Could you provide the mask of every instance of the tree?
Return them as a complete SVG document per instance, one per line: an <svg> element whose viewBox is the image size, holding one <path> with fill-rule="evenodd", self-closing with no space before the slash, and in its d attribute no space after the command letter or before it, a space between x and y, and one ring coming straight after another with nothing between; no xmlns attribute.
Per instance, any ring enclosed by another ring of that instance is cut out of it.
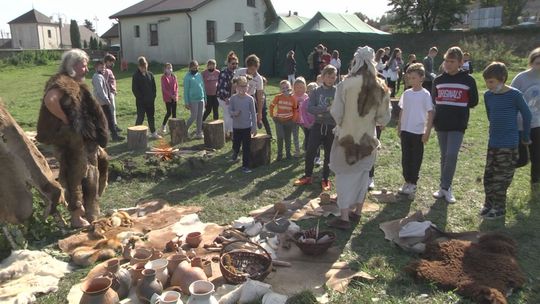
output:
<svg viewBox="0 0 540 304"><path fill-rule="evenodd" d="M89 48L92 50L96 50L98 49L98 45L97 38L93 37L90 37L90 43Z"/></svg>
<svg viewBox="0 0 540 304"><path fill-rule="evenodd" d="M86 40L83 40L83 48L86 49L88 48L88 44Z"/></svg>
<svg viewBox="0 0 540 304"><path fill-rule="evenodd" d="M93 32L95 32L95 29L93 24L90 20L86 19L84 21L84 26Z"/></svg>
<svg viewBox="0 0 540 304"><path fill-rule="evenodd" d="M390 0L389 5L393 7L390 12L395 15L394 24L401 28L425 32L433 31L435 28L441 30L448 29L461 21L461 16L467 14L467 6L472 0Z"/></svg>
<svg viewBox="0 0 540 304"><path fill-rule="evenodd" d="M101 39L99 39L98 44L98 49L101 50L103 49L103 44Z"/></svg>
<svg viewBox="0 0 540 304"><path fill-rule="evenodd" d="M70 27L70 36L72 48L81 48L81 41L79 28L76 20L71 20Z"/></svg>

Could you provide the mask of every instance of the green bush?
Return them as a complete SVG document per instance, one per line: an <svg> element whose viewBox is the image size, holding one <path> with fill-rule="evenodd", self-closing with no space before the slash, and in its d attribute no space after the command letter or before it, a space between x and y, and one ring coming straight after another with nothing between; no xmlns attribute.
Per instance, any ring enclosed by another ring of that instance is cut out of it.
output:
<svg viewBox="0 0 540 304"><path fill-rule="evenodd" d="M505 44L501 41L489 41L485 38L478 39L467 39L461 40L459 44L462 50L471 54L471 60L472 60L476 71L482 71L490 62L497 61L505 63L509 69L516 69L518 70L522 68L524 59L517 56L512 53L513 47Z"/></svg>
<svg viewBox="0 0 540 304"><path fill-rule="evenodd" d="M9 57L2 60L4 64L9 65L19 66L38 65L46 65L53 61L60 60L62 52L50 50L26 50L21 52L15 53Z"/></svg>

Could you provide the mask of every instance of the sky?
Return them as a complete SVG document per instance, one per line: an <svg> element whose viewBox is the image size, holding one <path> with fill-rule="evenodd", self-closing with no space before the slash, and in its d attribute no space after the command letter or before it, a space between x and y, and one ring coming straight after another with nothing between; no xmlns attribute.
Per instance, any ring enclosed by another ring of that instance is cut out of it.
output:
<svg viewBox="0 0 540 304"><path fill-rule="evenodd" d="M64 20L68 20L75 19L81 26L86 18L91 21L100 35L110 28L113 23L109 16L141 1L141 0L53 0L17 0L9 5L4 4L0 13L0 38L3 38L9 30L8 22L31 10L33 8L46 15L52 16L55 21L60 17ZM286 15L289 11L296 12L301 16L307 17L311 17L319 10L327 12L352 13L360 11L372 19L378 18L390 9L387 5L388 1L383 0L272 0L277 13L281 15ZM88 3L92 4L88 7Z"/></svg>

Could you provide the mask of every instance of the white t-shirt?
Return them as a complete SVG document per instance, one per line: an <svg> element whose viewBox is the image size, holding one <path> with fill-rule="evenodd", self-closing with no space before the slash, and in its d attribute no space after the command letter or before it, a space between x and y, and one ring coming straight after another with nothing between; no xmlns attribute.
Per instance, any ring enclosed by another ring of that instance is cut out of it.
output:
<svg viewBox="0 0 540 304"><path fill-rule="evenodd" d="M247 94L253 96L255 95L257 90L263 90L263 79L261 75L257 72L255 76L248 82L248 87ZM242 76L246 76L247 74L247 68L240 68L234 71L234 77Z"/></svg>
<svg viewBox="0 0 540 304"><path fill-rule="evenodd" d="M416 134L424 134L427 116L428 112L433 110L433 104L430 92L423 88L419 91L415 91L411 88L406 90L402 95L399 102L399 105L402 110L400 125L401 127L401 131L405 131Z"/></svg>
<svg viewBox="0 0 540 304"><path fill-rule="evenodd" d="M335 68L336 66L336 69L340 70L341 66L341 62L340 58L334 59L336 58L332 58L330 62L330 65L334 66Z"/></svg>

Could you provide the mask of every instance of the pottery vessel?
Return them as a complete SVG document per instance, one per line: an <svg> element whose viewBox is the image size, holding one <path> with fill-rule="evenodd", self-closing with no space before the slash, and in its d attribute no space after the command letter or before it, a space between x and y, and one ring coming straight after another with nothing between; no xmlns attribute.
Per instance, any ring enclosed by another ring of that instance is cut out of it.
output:
<svg viewBox="0 0 540 304"><path fill-rule="evenodd" d="M110 288L112 284L112 279L105 277L99 277L88 280L82 284L81 289L83 291L83 295L79 303L80 304L114 304L119 303L119 299L117 294L114 290Z"/></svg>
<svg viewBox="0 0 540 304"><path fill-rule="evenodd" d="M142 271L143 277L138 283L136 289L137 296L140 302L145 304L149 304L151 299L154 294L158 294L160 295L163 291L163 287L161 282L156 279L155 270L153 269L145 269Z"/></svg>
<svg viewBox="0 0 540 304"><path fill-rule="evenodd" d="M132 279L132 286L136 286L139 280L143 277L142 272L145 268L144 267L146 263L145 262L141 262L130 266L130 271Z"/></svg>
<svg viewBox="0 0 540 304"><path fill-rule="evenodd" d="M129 290L132 284L132 280L130 272L126 269L120 267L120 263L118 259L113 259L108 261L107 261L105 265L106 269L111 276L112 274L112 283L111 288L117 292L119 298L122 299L126 298L129 294Z"/></svg>
<svg viewBox="0 0 540 304"><path fill-rule="evenodd" d="M193 267L197 267L202 268L203 262L202 258L200 257L194 257L191 261L191 266Z"/></svg>
<svg viewBox="0 0 540 304"><path fill-rule="evenodd" d="M132 250L133 254L133 255L130 261L130 264L133 265L137 263L143 262L145 263L149 261L152 256L153 252L151 250L144 248L139 248Z"/></svg>
<svg viewBox="0 0 540 304"><path fill-rule="evenodd" d="M177 267L173 274L171 278L170 285L173 286L179 286L184 294L189 294L189 287L192 282L199 280L207 280L207 277L202 269L198 267L192 267L188 261L182 261Z"/></svg>
<svg viewBox="0 0 540 304"><path fill-rule="evenodd" d="M213 273L212 272L212 262L209 260L203 260L202 264L202 268L205 274L208 278L212 277Z"/></svg>
<svg viewBox="0 0 540 304"><path fill-rule="evenodd" d="M167 267L168 263L168 260L164 259L157 259L147 262L145 265L145 269L154 269L156 278L162 283L162 284L164 288L167 283L169 278Z"/></svg>
<svg viewBox="0 0 540 304"><path fill-rule="evenodd" d="M180 293L175 291L166 291L161 294L162 295L154 294L152 297L150 301L151 304L183 304Z"/></svg>
<svg viewBox="0 0 540 304"><path fill-rule="evenodd" d="M167 267L169 275L172 276L173 273L176 268L180 262L181 262L188 259L186 255L182 254L174 254L167 257L168 262L168 266Z"/></svg>
<svg viewBox="0 0 540 304"><path fill-rule="evenodd" d="M200 244L202 240L202 236L201 232L190 232L186 237L186 242L189 246L193 248L197 248Z"/></svg>
<svg viewBox="0 0 540 304"><path fill-rule="evenodd" d="M154 260L159 259L163 257L163 252L154 248L151 249L152 253L152 257L151 255L150 260Z"/></svg>
<svg viewBox="0 0 540 304"><path fill-rule="evenodd" d="M213 295L215 291L213 283L205 280L194 281L194 282L190 284L189 289L191 295L186 304L218 304L217 300Z"/></svg>

